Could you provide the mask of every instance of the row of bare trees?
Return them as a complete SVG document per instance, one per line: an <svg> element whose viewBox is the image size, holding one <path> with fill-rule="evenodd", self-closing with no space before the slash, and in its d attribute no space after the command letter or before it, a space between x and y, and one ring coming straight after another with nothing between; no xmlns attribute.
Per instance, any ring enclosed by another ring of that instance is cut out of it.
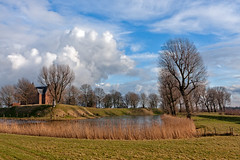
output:
<svg viewBox="0 0 240 160"><path fill-rule="evenodd" d="M226 89L225 87L219 86L217 87L210 88L204 89L201 90L202 94L199 95L199 103L203 110L207 110L209 112L215 112L219 111L221 112L225 112L225 109L228 103L229 104L231 102L231 98L230 100L231 95Z"/></svg>
<svg viewBox="0 0 240 160"><path fill-rule="evenodd" d="M227 103L230 103L230 93L223 87L218 87L210 88L206 89L206 78L207 76L205 67L198 51L193 43L186 39L174 39L169 41L163 46L163 50L160 54L159 59L159 66L161 69L159 75L159 92L161 96L161 103L162 109L166 112L175 116L177 111L186 111L188 118L191 118L191 113L195 111L199 111L200 108L209 112L224 111Z"/></svg>
<svg viewBox="0 0 240 160"><path fill-rule="evenodd" d="M123 96L119 91L113 90L109 93L105 93L103 89L98 87L93 90L90 84L83 84L79 89L76 87L72 85L67 88L65 93L64 94L62 103L74 105L79 105L89 107L93 107L95 106L99 108L130 108L128 107L135 108L139 107L148 108L146 107L153 108L157 108L159 103L159 99L157 94L152 93L147 96L145 93L138 94L133 92L129 92Z"/></svg>

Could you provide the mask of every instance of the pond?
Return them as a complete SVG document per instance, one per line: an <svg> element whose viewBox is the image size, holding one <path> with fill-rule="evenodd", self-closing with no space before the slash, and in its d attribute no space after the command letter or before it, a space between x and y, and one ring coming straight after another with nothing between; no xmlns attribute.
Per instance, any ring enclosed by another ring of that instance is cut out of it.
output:
<svg viewBox="0 0 240 160"><path fill-rule="evenodd" d="M69 120L55 121L51 121L33 120L23 120L5 119L0 119L0 123L6 123L13 124L11 123L21 124L25 124L42 123L46 123L63 124L63 123L67 125L68 124L73 124L79 123L79 125L89 123L87 124L95 125L99 125L99 126L108 124L115 125L123 125L123 126L128 124L135 125L150 125L157 124L161 125L161 116L157 115L153 116L123 116L105 117L92 119L74 120Z"/></svg>

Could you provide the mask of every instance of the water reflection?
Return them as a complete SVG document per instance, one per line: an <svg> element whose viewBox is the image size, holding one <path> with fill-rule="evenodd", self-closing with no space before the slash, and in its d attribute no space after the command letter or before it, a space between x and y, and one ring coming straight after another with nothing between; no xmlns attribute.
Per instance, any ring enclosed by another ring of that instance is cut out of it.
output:
<svg viewBox="0 0 240 160"><path fill-rule="evenodd" d="M121 126L128 125L142 125L149 126L154 124L155 125L160 125L161 123L161 116L157 115L155 116L121 116L111 117L107 117L92 119L74 120L64 121L66 120L60 121L49 121L31 120L20 120L4 119L0 119L0 123L6 123L13 124L11 123L24 124L42 123L55 124L59 124L59 123L67 125L70 124L76 124L76 123L80 125L83 124L88 124L96 126L111 125L123 125Z"/></svg>
<svg viewBox="0 0 240 160"><path fill-rule="evenodd" d="M24 124L39 123L43 123L47 121L33 120L24 120L10 119L0 119L0 123L4 123L13 124L13 123L18 124Z"/></svg>
<svg viewBox="0 0 240 160"><path fill-rule="evenodd" d="M107 123L111 122L113 124L120 124L118 123L125 125L123 124L128 124L147 125L153 125L151 124L156 123L161 124L161 118L158 114L157 116L126 116L110 117L105 117L97 119L90 119L80 120L80 122L85 122L96 123L100 124L103 123Z"/></svg>

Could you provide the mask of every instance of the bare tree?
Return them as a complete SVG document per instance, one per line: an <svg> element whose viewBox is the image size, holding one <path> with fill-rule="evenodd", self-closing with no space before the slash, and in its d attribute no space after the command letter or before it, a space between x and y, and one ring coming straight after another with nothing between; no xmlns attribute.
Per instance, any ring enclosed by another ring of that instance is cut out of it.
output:
<svg viewBox="0 0 240 160"><path fill-rule="evenodd" d="M149 103L149 107L152 108L157 108L159 100L158 95L154 93L150 93L152 94L149 94L148 99Z"/></svg>
<svg viewBox="0 0 240 160"><path fill-rule="evenodd" d="M129 95L129 99L130 105L132 108L137 108L138 104L140 100L140 99L139 95L133 92L128 92L127 94Z"/></svg>
<svg viewBox="0 0 240 160"><path fill-rule="evenodd" d="M13 103L15 99L14 94L15 94L15 90L13 86L9 85L8 85L1 87L0 94L0 100L2 104L3 105L8 107L12 107L11 106Z"/></svg>
<svg viewBox="0 0 240 160"><path fill-rule="evenodd" d="M82 86L81 84L80 90L81 94L80 95L80 99L82 103L80 104L86 107L94 107L95 105L95 96L93 91L91 85L87 84L83 84Z"/></svg>
<svg viewBox="0 0 240 160"><path fill-rule="evenodd" d="M105 96L105 93L103 89L101 88L95 88L94 91L94 93L96 97L96 106L98 107L102 107L103 100Z"/></svg>
<svg viewBox="0 0 240 160"><path fill-rule="evenodd" d="M125 93L124 100L124 101L126 108L128 108L130 104L130 96L129 91L126 95Z"/></svg>
<svg viewBox="0 0 240 160"><path fill-rule="evenodd" d="M167 41L163 48L163 52L161 54L159 62L159 66L163 68L168 70L171 75L176 79L178 83L177 87L179 91L180 92L184 102L188 118L191 118L191 113L189 105L188 97L190 93L194 90L201 84L205 83L206 77L206 70L203 64L203 62L194 44L190 42L186 39L173 39L175 40L171 40Z"/></svg>
<svg viewBox="0 0 240 160"><path fill-rule="evenodd" d="M202 95L201 96L200 102L202 105L202 111L206 110L205 109L206 106L208 112L210 112L210 102L209 104L210 100L210 97L208 93L208 89L204 88L203 91Z"/></svg>
<svg viewBox="0 0 240 160"><path fill-rule="evenodd" d="M115 90L113 90L111 91L112 99L112 103L114 108L117 108L115 107L120 108L121 107L123 103L123 99L121 93Z"/></svg>
<svg viewBox="0 0 240 160"><path fill-rule="evenodd" d="M162 102L162 106L164 109L164 110L173 115L176 115L176 109L177 101L179 98L180 97L179 92L177 88L178 83L177 82L175 78L167 71L169 70L164 69L160 72L159 81L159 92L161 96Z"/></svg>
<svg viewBox="0 0 240 160"><path fill-rule="evenodd" d="M64 100L66 104L75 105L79 104L78 103L78 98L80 94L80 92L78 88L73 85L72 85L68 87L67 87L65 92L64 97L65 100Z"/></svg>
<svg viewBox="0 0 240 160"><path fill-rule="evenodd" d="M191 99L189 100L193 101L196 112L200 111L199 110L199 108L201 104L201 100L203 93L204 95L205 89L205 85L201 85L203 86L200 86L193 91L190 95Z"/></svg>
<svg viewBox="0 0 240 160"><path fill-rule="evenodd" d="M228 92L227 91L225 87L220 86L212 88L215 90L216 94L215 93L217 103L220 111L222 112L225 111L226 104L230 103L231 101L230 96L231 98L231 94Z"/></svg>
<svg viewBox="0 0 240 160"><path fill-rule="evenodd" d="M215 89L213 88L208 88L207 91L208 100L208 104L210 108L210 111L213 112L217 112L217 108L216 103L217 105L217 98L216 100L217 96L217 93Z"/></svg>
<svg viewBox="0 0 240 160"><path fill-rule="evenodd" d="M140 100L142 108L146 108L147 101L148 101L147 97L145 93L141 93L140 96Z"/></svg>
<svg viewBox="0 0 240 160"><path fill-rule="evenodd" d="M54 101L54 102L58 103L61 101L62 97L62 95L67 86L71 84L74 80L75 76L73 71L72 71L68 65L51 65L49 68L45 67L43 67L40 73L39 78L39 82L44 85L48 87L49 92L52 97Z"/></svg>
<svg viewBox="0 0 240 160"><path fill-rule="evenodd" d="M19 79L17 84L14 86L15 90L15 95L17 100L21 102L21 104L34 104L38 102L38 94L37 90L34 85L33 83L32 83L28 80L24 78L20 79Z"/></svg>
<svg viewBox="0 0 240 160"><path fill-rule="evenodd" d="M106 94L103 100L103 103L105 108L111 108L112 106L112 95L111 94L107 94L107 96Z"/></svg>

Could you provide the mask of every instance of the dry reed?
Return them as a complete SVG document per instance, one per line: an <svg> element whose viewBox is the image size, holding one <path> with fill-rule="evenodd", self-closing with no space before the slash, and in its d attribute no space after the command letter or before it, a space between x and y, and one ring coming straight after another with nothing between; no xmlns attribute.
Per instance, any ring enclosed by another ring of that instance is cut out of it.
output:
<svg viewBox="0 0 240 160"><path fill-rule="evenodd" d="M80 122L70 123L66 122L56 123L47 123L25 124L14 124L0 123L0 132L2 133L21 134L26 135L43 136L58 137L69 138L92 139L109 139L132 140L142 140L165 139L188 138L192 137L196 135L196 131L195 126L192 120L187 119L183 118L172 117L167 115L162 115L162 124L161 124L155 122L150 125L143 125L132 123L124 124L120 122L116 124L109 121L109 122L99 124L97 123L86 122L78 123Z"/></svg>

